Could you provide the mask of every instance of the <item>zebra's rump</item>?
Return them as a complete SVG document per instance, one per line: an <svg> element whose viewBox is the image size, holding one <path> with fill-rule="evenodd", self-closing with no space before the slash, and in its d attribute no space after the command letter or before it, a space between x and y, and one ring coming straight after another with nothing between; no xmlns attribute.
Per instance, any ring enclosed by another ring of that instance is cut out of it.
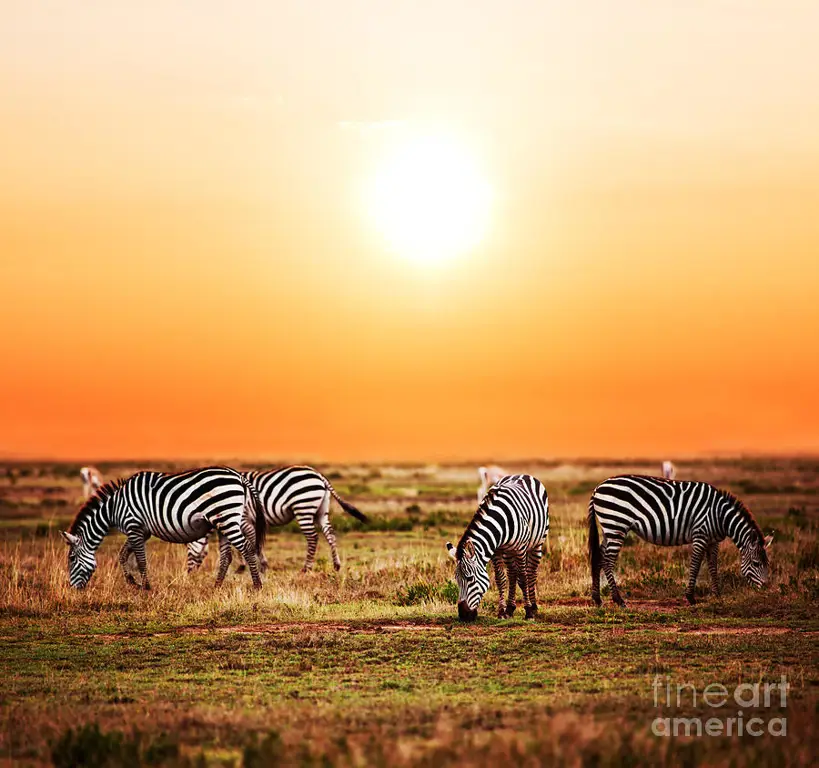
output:
<svg viewBox="0 0 819 768"><path fill-rule="evenodd" d="M313 512L329 492L325 479L317 470L306 466L293 466L267 472L253 471L244 474L256 489L262 502L267 523L272 526L279 526L290 522L300 511Z"/></svg>

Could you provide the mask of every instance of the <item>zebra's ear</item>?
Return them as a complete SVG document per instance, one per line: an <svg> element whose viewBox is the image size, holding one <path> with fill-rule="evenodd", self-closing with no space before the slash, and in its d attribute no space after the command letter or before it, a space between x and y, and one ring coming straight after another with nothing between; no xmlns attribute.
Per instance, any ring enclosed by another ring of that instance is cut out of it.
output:
<svg viewBox="0 0 819 768"><path fill-rule="evenodd" d="M446 543L446 548L448 553L452 559L456 559L456 548L452 545L451 541Z"/></svg>
<svg viewBox="0 0 819 768"><path fill-rule="evenodd" d="M61 534L65 541L67 545L71 546L79 543L79 538L71 533L65 531L61 531Z"/></svg>
<svg viewBox="0 0 819 768"><path fill-rule="evenodd" d="M475 551L473 543L470 539L466 543L464 547L464 552L468 558L475 558Z"/></svg>
<svg viewBox="0 0 819 768"><path fill-rule="evenodd" d="M769 535L764 537L764 545L765 549L768 549L771 545L773 541L775 535L771 534Z"/></svg>

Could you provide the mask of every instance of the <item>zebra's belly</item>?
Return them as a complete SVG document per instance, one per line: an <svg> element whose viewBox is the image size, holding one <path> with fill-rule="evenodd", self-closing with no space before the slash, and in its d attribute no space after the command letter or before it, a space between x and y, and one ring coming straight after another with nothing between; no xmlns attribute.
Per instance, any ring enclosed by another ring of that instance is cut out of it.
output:
<svg viewBox="0 0 819 768"><path fill-rule="evenodd" d="M180 526L178 522L173 526L163 525L161 521L153 520L146 526L142 526L154 537L167 542L187 544L202 538L212 531L214 527L203 512L197 511L192 515Z"/></svg>
<svg viewBox="0 0 819 768"><path fill-rule="evenodd" d="M665 521L661 524L655 520L653 526L644 520L637 520L631 528L639 537L648 542L660 546L679 546L691 543L691 533L680 529L674 525L674 521Z"/></svg>

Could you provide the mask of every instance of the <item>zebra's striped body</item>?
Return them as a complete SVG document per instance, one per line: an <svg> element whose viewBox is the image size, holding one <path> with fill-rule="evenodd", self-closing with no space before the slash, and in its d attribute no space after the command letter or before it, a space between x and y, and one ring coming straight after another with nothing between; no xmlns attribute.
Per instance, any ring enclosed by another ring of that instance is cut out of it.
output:
<svg viewBox="0 0 819 768"><path fill-rule="evenodd" d="M318 529L322 532L330 547L334 568L339 571L341 563L338 553L335 534L329 519L330 498L335 498L345 511L362 522L366 522L366 517L353 505L341 499L327 478L313 468L304 466L293 466L271 471L251 471L242 474L258 494L263 508L266 524L271 527L282 526L296 519L307 541L307 551L303 572L311 570L314 564L318 540ZM200 566L207 553L207 536L188 545L188 570L192 571ZM268 564L261 549L259 553L262 568L266 569Z"/></svg>
<svg viewBox="0 0 819 768"><path fill-rule="evenodd" d="M527 618L534 618L537 612L536 585L537 570L542 556L544 542L549 532L548 500L546 490L540 481L529 475L508 475L499 480L487 493L456 548L447 541L447 549L456 562L456 579L459 589L458 613L461 620L468 621L476 619L478 606L489 585L489 579L486 569L487 563L492 562L499 592L498 618L511 617L515 610L515 591L518 584L523 594Z"/></svg>
<svg viewBox="0 0 819 768"><path fill-rule="evenodd" d="M751 513L739 499L706 483L690 481L675 481L645 476L625 475L611 478L600 484L592 494L589 504L589 548L592 576L592 600L600 606L600 569L604 569L614 603L625 605L614 579L613 569L626 536L632 529L641 539L663 546L692 545L691 571L686 597L693 605L696 580L703 558L707 555L713 593L718 595L717 572L717 556L719 543L728 536L741 551L741 572L752 583L760 587L767 581L768 571L767 547L771 541L764 538ZM597 520L602 530L602 548L598 537Z"/></svg>
<svg viewBox="0 0 819 768"><path fill-rule="evenodd" d="M119 529L127 537L118 559L129 583L137 584L127 567L129 558L134 556L142 578L142 588L149 589L145 548L145 541L152 536L174 543L189 543L216 529L220 537L220 567L217 585L223 580L231 559L231 544L245 554L256 589L261 587L256 549L265 532L264 515L255 492L238 472L222 466L176 473L140 472L129 478L104 485L80 510L64 537L69 546L69 578L72 586L79 588L86 586L96 568L95 552L111 528Z"/></svg>
<svg viewBox="0 0 819 768"><path fill-rule="evenodd" d="M83 484L83 493L86 500L90 498L103 484L101 473L95 467L89 466L85 466L80 469L80 474Z"/></svg>

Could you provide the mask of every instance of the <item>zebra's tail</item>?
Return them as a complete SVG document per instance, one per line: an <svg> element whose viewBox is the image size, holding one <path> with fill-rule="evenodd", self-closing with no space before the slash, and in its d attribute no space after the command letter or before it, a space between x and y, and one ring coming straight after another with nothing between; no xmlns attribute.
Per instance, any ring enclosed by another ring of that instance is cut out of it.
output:
<svg viewBox="0 0 819 768"><path fill-rule="evenodd" d="M601 605L600 592L600 573L602 566L602 554L600 543L594 504L594 495L591 496L588 508L588 547L592 581L592 598L596 605Z"/></svg>
<svg viewBox="0 0 819 768"><path fill-rule="evenodd" d="M345 512L346 512L363 523L368 523L368 517L352 504L341 498L328 479L322 476L325 484L332 496L339 504Z"/></svg>
<svg viewBox="0 0 819 768"><path fill-rule="evenodd" d="M254 511L254 524L256 543L256 551L260 553L266 540L267 524L264 512L264 507L257 490L253 484L244 473L240 473L242 481L251 497Z"/></svg>

